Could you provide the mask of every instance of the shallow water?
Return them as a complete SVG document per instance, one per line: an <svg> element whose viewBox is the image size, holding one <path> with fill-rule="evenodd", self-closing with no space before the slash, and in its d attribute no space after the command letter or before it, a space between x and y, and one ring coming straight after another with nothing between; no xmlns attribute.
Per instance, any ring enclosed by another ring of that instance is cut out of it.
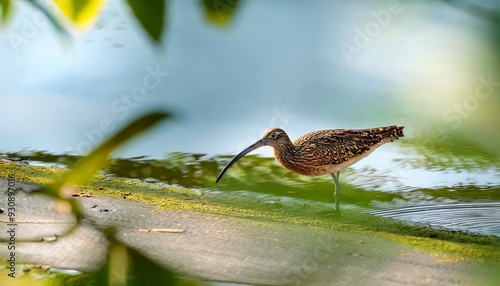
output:
<svg viewBox="0 0 500 286"><path fill-rule="evenodd" d="M408 221L431 226L451 229L456 230L467 231L490 235L500 236L500 202L481 201L470 203L453 203L443 204L425 205L410 207L395 208L371 211L369 213L380 216L388 217L404 221Z"/></svg>
<svg viewBox="0 0 500 286"><path fill-rule="evenodd" d="M458 170L454 167L443 167L438 170L422 167L404 171L405 160L391 160L390 168L376 157L342 171L340 179L342 187L341 207L346 208L357 208L372 214L430 226L500 236L500 169L495 163L484 163L468 170ZM271 158L249 155L244 157L228 171L219 184L215 184L215 179L222 168L233 156L209 156L204 154L172 153L159 160L141 156L133 158L114 158L108 167L101 172L108 176L116 176L130 178L150 183L163 183L198 189L208 192L237 192L242 195L264 199L264 203L278 203L283 200L303 204L329 206L333 209L333 182L329 176L313 177L300 176L285 170ZM25 151L16 153L0 153L1 160L12 160L21 164L54 167L67 167L78 161L78 156L55 155L44 152ZM404 158L404 154L396 153L395 157Z"/></svg>

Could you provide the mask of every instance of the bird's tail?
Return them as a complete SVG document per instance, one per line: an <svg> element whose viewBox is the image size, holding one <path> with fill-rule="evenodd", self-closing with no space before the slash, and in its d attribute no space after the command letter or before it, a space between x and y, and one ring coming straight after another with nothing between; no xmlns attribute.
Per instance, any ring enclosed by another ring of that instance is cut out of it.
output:
<svg viewBox="0 0 500 286"><path fill-rule="evenodd" d="M390 127L386 127L386 131L384 135L384 136L386 139L386 140L391 142L405 136L404 135L403 130L405 126L388 126Z"/></svg>
<svg viewBox="0 0 500 286"><path fill-rule="evenodd" d="M403 130L406 127L404 126L394 126L394 127L396 131L396 135L398 138L403 137L404 137Z"/></svg>

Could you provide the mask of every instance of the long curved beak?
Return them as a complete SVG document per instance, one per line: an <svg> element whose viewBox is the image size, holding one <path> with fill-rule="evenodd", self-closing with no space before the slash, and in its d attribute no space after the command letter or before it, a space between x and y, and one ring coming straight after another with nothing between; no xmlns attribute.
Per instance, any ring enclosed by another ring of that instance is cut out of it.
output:
<svg viewBox="0 0 500 286"><path fill-rule="evenodd" d="M223 169L218 176L216 180L216 184L220 180L226 171L237 161L244 156L250 152L263 146L267 146L267 142L264 138L259 140L245 149L233 158Z"/></svg>

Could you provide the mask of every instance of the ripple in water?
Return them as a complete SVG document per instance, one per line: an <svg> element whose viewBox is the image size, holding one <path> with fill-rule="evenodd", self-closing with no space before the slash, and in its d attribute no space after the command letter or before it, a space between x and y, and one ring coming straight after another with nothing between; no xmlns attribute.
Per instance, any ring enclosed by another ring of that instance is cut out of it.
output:
<svg viewBox="0 0 500 286"><path fill-rule="evenodd" d="M482 234L500 236L500 202L476 202L472 203L464 203L444 204L428 205L371 211L370 214L401 220L422 223L426 223L434 227L442 227L457 230L467 231Z"/></svg>

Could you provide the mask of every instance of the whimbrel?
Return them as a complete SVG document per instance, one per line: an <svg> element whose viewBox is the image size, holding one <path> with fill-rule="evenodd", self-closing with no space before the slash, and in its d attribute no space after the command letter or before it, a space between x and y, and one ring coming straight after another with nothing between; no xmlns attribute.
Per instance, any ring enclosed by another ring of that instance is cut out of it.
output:
<svg viewBox="0 0 500 286"><path fill-rule="evenodd" d="M335 185L334 195L336 208L334 212L340 216L340 208L339 204L341 187L339 181L340 171L364 158L384 143L391 142L404 136L403 133L404 126L389 126L376 128L352 130L344 129L320 130L304 134L292 142L289 137L283 129L275 127L271 128L264 132L262 138L242 151L237 155L226 165L218 176L216 182L220 180L226 171L237 161L248 153L258 148L265 146L269 146L273 147L276 160L286 169L295 173L308 176L317 176L326 174L330 174L334 181Z"/></svg>

